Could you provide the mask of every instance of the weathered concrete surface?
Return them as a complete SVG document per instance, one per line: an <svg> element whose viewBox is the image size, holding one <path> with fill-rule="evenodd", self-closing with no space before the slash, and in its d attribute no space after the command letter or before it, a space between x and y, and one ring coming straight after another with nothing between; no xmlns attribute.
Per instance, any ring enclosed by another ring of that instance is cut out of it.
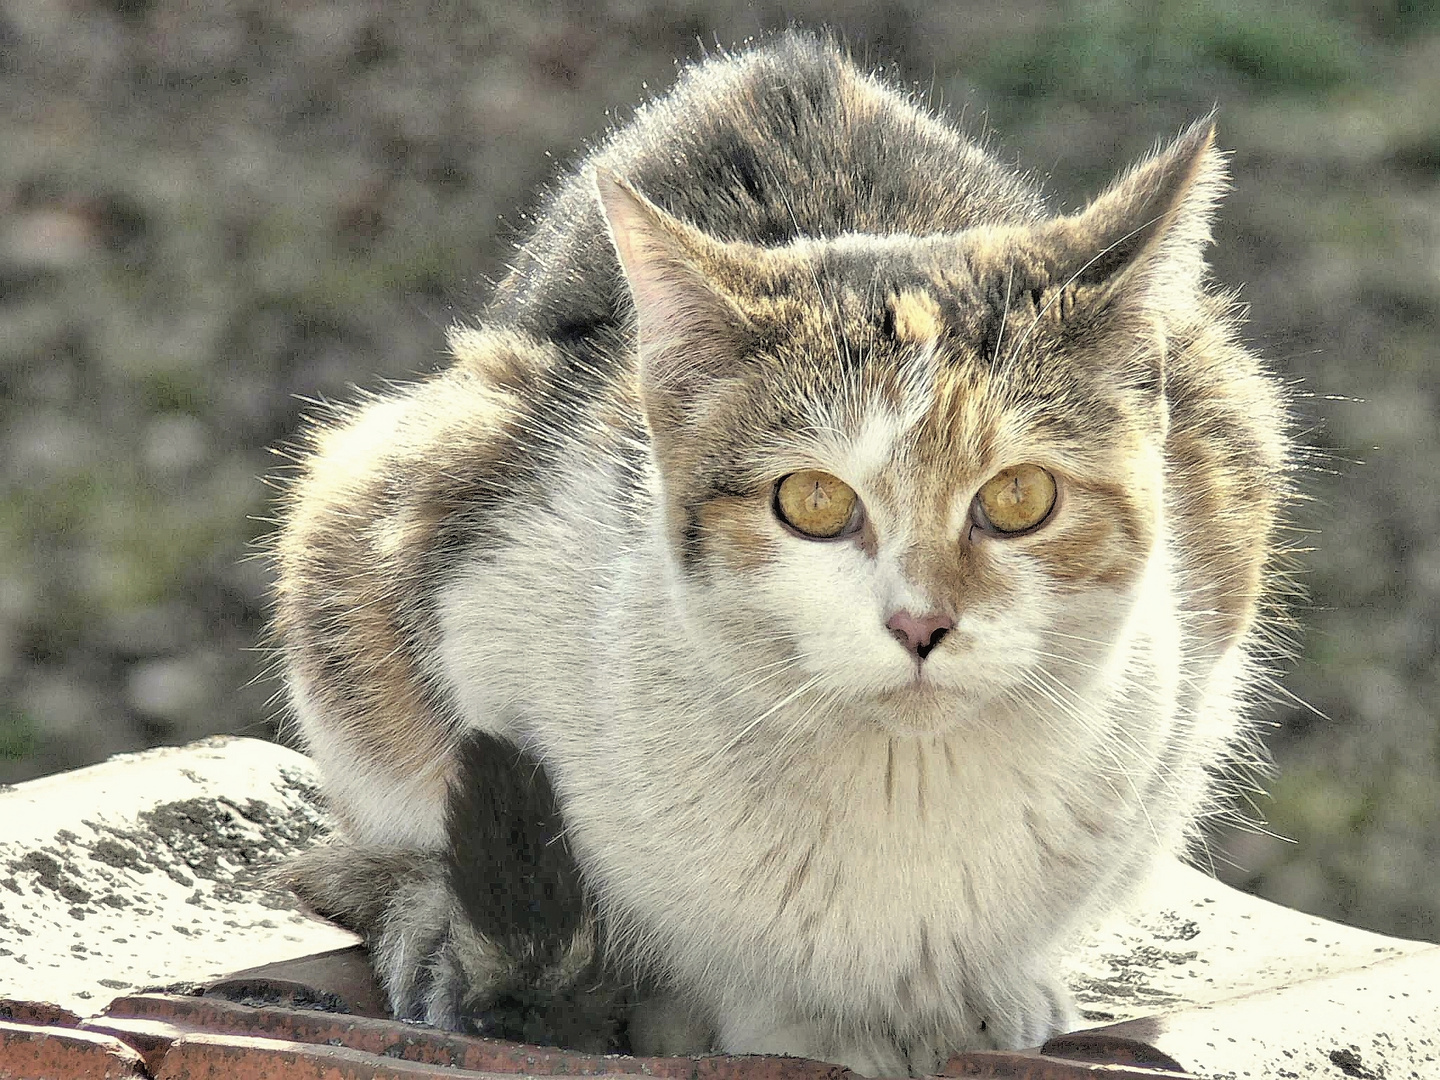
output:
<svg viewBox="0 0 1440 1080"><path fill-rule="evenodd" d="M308 845L323 827L312 764L301 755L270 742L218 737L187 746L118 757L100 765L0 790L0 1000L42 1001L90 1014L121 993L140 988L207 981L230 971L355 943L354 935L303 915L291 897L257 882L257 870Z"/></svg>
<svg viewBox="0 0 1440 1080"><path fill-rule="evenodd" d="M1066 980L1076 994L1086 1022L1104 1024L1175 1012L1364 968L1389 959L1428 953L1432 965L1440 968L1440 946L1384 936L1305 915L1235 890L1192 868L1174 862L1160 869L1129 912L1121 913L1077 945L1066 966Z"/></svg>
<svg viewBox="0 0 1440 1080"><path fill-rule="evenodd" d="M1118 1024L1047 1044L1047 1051L1071 1051L1088 1043L1102 1048L1108 1039L1127 1039L1161 1051L1166 1057L1189 1065L1200 1076L1217 1080L1295 1080L1299 1078L1350 1077L1359 1080L1434 1080L1440 1076L1440 950L1432 949L1384 960L1365 967L1218 1002Z"/></svg>

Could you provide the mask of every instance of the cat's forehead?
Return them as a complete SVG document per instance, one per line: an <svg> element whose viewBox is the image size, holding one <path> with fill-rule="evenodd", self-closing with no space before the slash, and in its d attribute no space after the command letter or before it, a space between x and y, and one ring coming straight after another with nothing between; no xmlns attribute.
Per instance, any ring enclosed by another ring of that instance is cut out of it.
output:
<svg viewBox="0 0 1440 1080"><path fill-rule="evenodd" d="M1004 453L1023 424L990 373L973 364L952 362L943 340L933 329L934 307L920 292L892 297L895 327L887 342L861 344L853 340L801 342L784 351L772 376L752 385L752 392L767 403L781 405L771 417L769 444L784 453L797 446L809 452L813 464L852 479L886 484L901 476L905 487L913 487L924 477L935 475L960 484L987 467L998 451Z"/></svg>
<svg viewBox="0 0 1440 1080"><path fill-rule="evenodd" d="M780 338L804 339L817 363L884 362L887 352L944 343L943 358L953 367L973 362L988 364L999 358L994 350L1009 307L1023 292L1030 274L1013 248L984 229L969 233L931 236L849 234L828 240L801 240L765 259L765 272L753 275L743 305L754 320Z"/></svg>
<svg viewBox="0 0 1440 1080"><path fill-rule="evenodd" d="M763 328L761 350L773 353L774 374L820 404L840 408L854 420L868 414L873 429L882 417L909 430L940 406L951 419L964 419L967 408L995 391L997 374L978 352L984 335L975 329L991 312L968 263L930 250L936 245L912 238L883 237L805 246L782 261L749 313Z"/></svg>
<svg viewBox="0 0 1440 1080"><path fill-rule="evenodd" d="M1036 291L1032 273L1015 251L988 234L941 237L847 237L798 245L778 262L758 313L775 366L760 388L766 394L783 387L803 401L815 424L849 432L867 447L878 444L880 431L892 432L893 455L937 462L955 452L985 459L1017 450L1017 442L1088 443L1122 420L1123 406L1093 355L1098 345L1065 333L1047 298Z"/></svg>

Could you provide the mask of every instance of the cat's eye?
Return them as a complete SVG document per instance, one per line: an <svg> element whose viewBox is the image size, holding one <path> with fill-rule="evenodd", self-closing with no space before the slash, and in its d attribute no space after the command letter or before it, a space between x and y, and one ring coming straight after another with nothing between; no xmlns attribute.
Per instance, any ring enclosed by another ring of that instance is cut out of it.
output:
<svg viewBox="0 0 1440 1080"><path fill-rule="evenodd" d="M1001 535L1017 535L1036 528L1048 518L1055 504L1057 491L1054 477L1042 467L1032 464L1021 464L1003 469L982 486L975 499L975 515L979 524Z"/></svg>
<svg viewBox="0 0 1440 1080"><path fill-rule="evenodd" d="M854 531L860 520L860 503L855 491L835 476L818 470L803 470L784 476L776 486L773 504L777 517L803 536L814 539L833 539Z"/></svg>

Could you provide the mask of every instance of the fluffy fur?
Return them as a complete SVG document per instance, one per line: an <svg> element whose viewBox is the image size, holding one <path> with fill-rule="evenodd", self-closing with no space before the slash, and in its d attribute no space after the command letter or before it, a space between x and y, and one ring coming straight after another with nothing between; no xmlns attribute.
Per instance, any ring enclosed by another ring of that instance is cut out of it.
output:
<svg viewBox="0 0 1440 1080"><path fill-rule="evenodd" d="M450 369L324 421L303 457L278 541L277 623L296 717L351 846L414 850L417 865L447 846L446 799L466 732L483 732L527 750L547 771L610 956L663 996L631 1033L638 1049L789 1053L829 1059L868 1073L930 1072L958 1049L1034 1045L1070 1021L1052 957L1075 930L1138 882L1154 859L1183 849L1223 767L1246 746L1241 709L1286 481L1285 415L1277 384L1238 340L1239 311L1208 284L1203 254L1225 173L1208 121L1128 171L1079 214L1050 215L1037 188L899 90L857 69L830 43L788 33L748 52L706 60L603 144L553 196L479 323L453 331ZM865 514L855 534L822 543L795 534L774 512L776 482L801 468L832 473L858 492ZM1003 467L1039 464L1059 488L1054 511L1034 530L1007 538L976 524L975 493ZM920 660L886 627L898 611L943 618L954 627ZM376 957L398 1011L454 1023L409 992L417 959ZM473 1003L497 967L459 965ZM424 878L433 897L454 889L441 873Z"/></svg>
<svg viewBox="0 0 1440 1080"><path fill-rule="evenodd" d="M531 1043L556 1044L593 1052L615 1052L625 1048L624 1029L631 1005L624 985L604 970L595 924L545 770L537 760L494 736L472 731L459 745L446 811L446 829L451 841L442 852L342 843L318 847L285 863L274 875L332 918L366 936L376 968L386 975L386 988L399 1014L445 1027Z"/></svg>

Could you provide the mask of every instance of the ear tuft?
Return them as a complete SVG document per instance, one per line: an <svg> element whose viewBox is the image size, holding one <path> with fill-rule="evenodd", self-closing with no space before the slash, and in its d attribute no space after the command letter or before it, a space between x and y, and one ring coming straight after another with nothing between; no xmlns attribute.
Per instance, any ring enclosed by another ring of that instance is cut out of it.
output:
<svg viewBox="0 0 1440 1080"><path fill-rule="evenodd" d="M1197 292L1205 274L1204 251L1209 242L1212 214L1228 183L1223 157L1215 147L1215 123L1209 116L1188 128L1175 142L1132 167L1080 213L1057 220L1047 229L1060 284L1103 287L1107 293L1139 276L1147 293L1156 288Z"/></svg>

